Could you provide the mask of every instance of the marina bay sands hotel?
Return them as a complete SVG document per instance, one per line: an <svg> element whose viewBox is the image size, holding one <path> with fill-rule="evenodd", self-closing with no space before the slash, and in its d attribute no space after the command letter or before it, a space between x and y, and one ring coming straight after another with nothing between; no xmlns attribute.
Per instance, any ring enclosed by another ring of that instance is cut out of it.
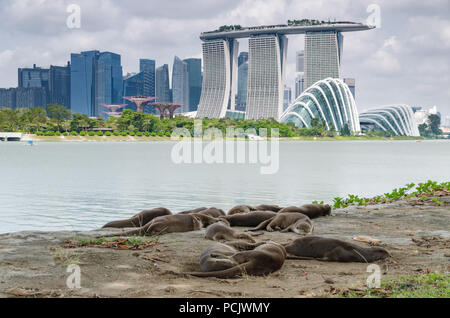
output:
<svg viewBox="0 0 450 318"><path fill-rule="evenodd" d="M197 111L197 118L221 118L235 111L235 98L237 87L237 74L238 38L249 38L248 76L247 99L245 119L260 119L274 117L277 121L283 112L283 100L284 80L288 40L286 35L293 34L305 34L305 89L322 79L329 78L340 78L343 46L343 32L368 30L375 28L361 23L349 22L328 22L313 20L294 20L285 25L276 25L252 27L224 26L215 31L205 32L200 35L202 42L204 70L201 99Z"/></svg>

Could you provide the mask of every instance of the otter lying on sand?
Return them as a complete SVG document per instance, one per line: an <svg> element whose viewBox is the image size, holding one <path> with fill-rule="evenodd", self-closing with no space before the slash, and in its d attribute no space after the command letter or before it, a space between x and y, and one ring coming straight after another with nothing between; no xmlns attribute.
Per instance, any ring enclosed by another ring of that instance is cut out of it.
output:
<svg viewBox="0 0 450 318"><path fill-rule="evenodd" d="M286 252L283 246L275 242L270 242L263 243L254 249L249 251L235 252L235 248L219 243L214 245L203 252L200 261L200 265L203 272L194 272L186 273L194 276L205 277L232 278L243 274L259 276L267 275L280 269L284 263L286 256Z"/></svg>
<svg viewBox="0 0 450 318"><path fill-rule="evenodd" d="M156 217L168 215L172 215L171 211L165 208L159 207L161 208L157 208L150 210L145 210L139 213L128 219L123 220L119 220L110 222L103 226L103 228L118 228L137 227L141 227L145 225Z"/></svg>
<svg viewBox="0 0 450 318"><path fill-rule="evenodd" d="M299 207L297 207L293 206L281 209L278 213L301 213L308 216L311 219L318 218L324 216L330 215L331 213L331 208L328 204L324 205L318 204L306 204Z"/></svg>
<svg viewBox="0 0 450 318"><path fill-rule="evenodd" d="M177 214L192 214L199 213L213 217L225 216L225 212L221 209L218 209L213 207L211 208L200 208L192 210L184 211Z"/></svg>
<svg viewBox="0 0 450 318"><path fill-rule="evenodd" d="M335 239L313 236L307 236L296 239L292 242L283 244L288 255L287 259L314 259L323 261L346 262L372 262L378 260L384 259L390 256L389 252L382 248L378 247L361 247L357 245Z"/></svg>
<svg viewBox="0 0 450 318"><path fill-rule="evenodd" d="M242 233L238 233L234 230L224 223L224 220L210 225L206 228L205 237L207 239L218 241L232 241L236 239L243 239L255 243L255 241L250 234Z"/></svg>
<svg viewBox="0 0 450 318"><path fill-rule="evenodd" d="M150 222L143 226L134 230L125 231L121 233L113 234L109 236L120 236L143 235L166 234L166 233L194 231L199 230L209 225L219 221L219 220L208 215L204 215L200 213L195 213L193 214L182 214L162 216L154 219Z"/></svg>
<svg viewBox="0 0 450 318"><path fill-rule="evenodd" d="M255 231L265 229L270 232L277 230L282 232L286 232L291 231L299 234L302 232L307 234L312 233L314 228L312 223L308 216L301 213L293 213L289 212L279 214L265 221L261 222L258 226L248 231Z"/></svg>
<svg viewBox="0 0 450 318"><path fill-rule="evenodd" d="M232 226L236 226L251 227L259 225L262 222L275 216L276 216L276 213L271 211L252 211L252 212L229 215L219 218L224 219Z"/></svg>

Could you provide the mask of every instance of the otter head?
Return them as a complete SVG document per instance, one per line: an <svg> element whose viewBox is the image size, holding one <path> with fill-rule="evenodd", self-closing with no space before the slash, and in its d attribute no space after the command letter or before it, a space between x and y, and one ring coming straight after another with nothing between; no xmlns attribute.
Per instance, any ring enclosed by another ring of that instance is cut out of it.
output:
<svg viewBox="0 0 450 318"><path fill-rule="evenodd" d="M230 223L225 219L223 218L219 218L218 220L217 218L217 223L221 223L226 226L229 227L230 227Z"/></svg>
<svg viewBox="0 0 450 318"><path fill-rule="evenodd" d="M379 247L373 247L369 250L371 250L371 255L373 255L373 259L375 260L379 260L387 258L391 256L391 255L388 251L383 248Z"/></svg>
<svg viewBox="0 0 450 318"><path fill-rule="evenodd" d="M285 246L279 243L275 242L271 240L267 241L264 243L270 245L275 246L283 255L285 259L287 255L287 253L285 247Z"/></svg>
<svg viewBox="0 0 450 318"><path fill-rule="evenodd" d="M325 204L324 206L323 204L324 209L323 216L331 215L331 208L329 204Z"/></svg>
<svg viewBox="0 0 450 318"><path fill-rule="evenodd" d="M302 220L298 220L294 226L293 231L298 234L301 234L301 230L304 233L309 234L313 232L314 228L315 227L311 224Z"/></svg>
<svg viewBox="0 0 450 318"><path fill-rule="evenodd" d="M195 218L202 223L204 227L212 224L217 222L221 220L222 219L211 217L211 216L200 213L196 213L195 215L191 215Z"/></svg>

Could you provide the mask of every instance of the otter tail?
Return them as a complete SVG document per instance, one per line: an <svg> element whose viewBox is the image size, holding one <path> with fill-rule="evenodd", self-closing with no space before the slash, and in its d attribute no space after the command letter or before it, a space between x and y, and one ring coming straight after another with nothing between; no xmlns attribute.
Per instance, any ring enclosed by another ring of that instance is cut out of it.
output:
<svg viewBox="0 0 450 318"><path fill-rule="evenodd" d="M248 230L249 231L257 231L263 229L265 229L268 224L272 221L274 217L271 218L262 222L257 226L253 228Z"/></svg>
<svg viewBox="0 0 450 318"><path fill-rule="evenodd" d="M249 265L249 262L241 264L240 264L225 270L208 272L188 272L184 274L186 274L198 277L207 277L226 278L232 278L236 277L245 273L245 268L248 263Z"/></svg>

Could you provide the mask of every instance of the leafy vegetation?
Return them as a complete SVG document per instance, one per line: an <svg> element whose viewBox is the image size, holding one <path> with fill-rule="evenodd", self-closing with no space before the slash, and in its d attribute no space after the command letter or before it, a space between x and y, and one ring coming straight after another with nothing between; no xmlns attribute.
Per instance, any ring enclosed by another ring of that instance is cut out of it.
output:
<svg viewBox="0 0 450 318"><path fill-rule="evenodd" d="M450 298L450 276L448 272L443 274L439 273L431 272L429 273L411 276L402 276L395 279L382 281L380 288L368 288L366 289L350 288L348 290L342 291L333 290L331 294L342 297L349 297L353 298L358 297L396 298L400 297L405 298Z"/></svg>
<svg viewBox="0 0 450 318"><path fill-rule="evenodd" d="M439 116L435 114L430 114L426 122L418 126L419 130L421 136L428 137L435 137L441 135L442 135L442 130L439 128L441 123L441 120Z"/></svg>
<svg viewBox="0 0 450 318"><path fill-rule="evenodd" d="M429 200L437 205L443 205L443 203L436 198L429 198L440 192L450 192L450 182L445 182L439 183L435 181L428 180L427 182L416 185L414 183L410 183L404 186L387 193L370 198L359 197L358 195L349 194L347 198L338 197L334 197L332 205L334 209L343 208L350 206L364 206L383 203L388 203L404 199L416 198L422 201Z"/></svg>

